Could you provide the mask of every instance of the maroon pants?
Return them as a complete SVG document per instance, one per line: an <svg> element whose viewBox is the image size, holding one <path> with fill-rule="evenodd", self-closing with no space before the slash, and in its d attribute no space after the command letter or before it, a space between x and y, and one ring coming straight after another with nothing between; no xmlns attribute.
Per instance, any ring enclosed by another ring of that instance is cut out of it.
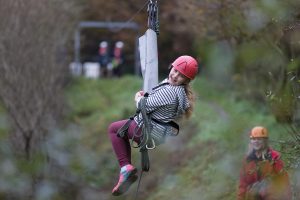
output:
<svg viewBox="0 0 300 200"><path fill-rule="evenodd" d="M111 123L108 129L108 133L112 143L112 146L117 157L120 167L122 167L128 164L131 164L131 148L129 139L132 139L133 136L137 126L136 122L133 119L131 122L128 129L128 134L127 134L122 138L117 136L117 131L128 121L126 120L122 120L115 122ZM134 141L139 144L140 142L140 138L136 136L135 138L134 136ZM140 128L136 134L139 135L141 134L141 130Z"/></svg>

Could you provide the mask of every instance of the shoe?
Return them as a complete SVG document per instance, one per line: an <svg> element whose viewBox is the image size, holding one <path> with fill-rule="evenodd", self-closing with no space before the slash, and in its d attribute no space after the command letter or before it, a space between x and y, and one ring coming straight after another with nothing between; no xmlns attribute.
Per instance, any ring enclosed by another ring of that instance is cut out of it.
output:
<svg viewBox="0 0 300 200"><path fill-rule="evenodd" d="M122 194L127 191L132 184L137 180L138 176L136 175L137 171L137 169L133 166L129 164L121 168L121 170L118 183L117 184L113 189L112 191L112 195L117 196L121 195Z"/></svg>

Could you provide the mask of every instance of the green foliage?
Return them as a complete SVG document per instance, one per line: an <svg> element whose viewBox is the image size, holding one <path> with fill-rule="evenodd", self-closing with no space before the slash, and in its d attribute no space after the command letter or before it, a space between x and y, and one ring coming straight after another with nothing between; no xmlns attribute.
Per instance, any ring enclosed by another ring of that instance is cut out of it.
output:
<svg viewBox="0 0 300 200"><path fill-rule="evenodd" d="M1 103L0 101L0 139L5 138L7 137L8 133L9 125L8 127L8 122L6 116L6 112L4 108Z"/></svg>
<svg viewBox="0 0 300 200"><path fill-rule="evenodd" d="M68 117L70 120L82 126L86 129L88 135L87 140L93 144L94 147L96 141L91 137L100 137L101 138L106 137L106 129L109 123L117 119L125 119L134 114L135 113L134 96L136 91L140 90L142 80L131 76L126 76L119 80L113 79L90 80L83 78L74 80L68 89L66 94L70 111Z"/></svg>
<svg viewBox="0 0 300 200"><path fill-rule="evenodd" d="M66 90L66 96L68 109L66 109L67 118L65 120L65 126L61 129L53 127L45 139L45 143L43 147L43 153L32 155L31 161L20 159L14 151L13 146L9 145L9 129L4 111L1 106L0 119L0 130L1 146L0 151L1 159L1 164L0 193L5 192L6 194L15 193L16 195L24 193L32 183L31 182L40 178L44 178L36 192L37 199L58 198L62 198L69 193L67 191L63 196L60 190L64 190L60 184L64 181L71 183L76 191L80 192L76 187L83 183L87 187L101 187L112 183L111 177L118 170L116 162L112 157L111 145L107 133L107 126L113 121L124 118L127 118L135 113L135 106L133 98L135 92L139 90L141 86L141 79L137 77L129 76L118 80L110 79L93 80L81 78L73 79L71 83ZM49 167L49 163L59 168L57 172ZM60 170L64 171L64 174L56 174ZM47 154L47 160L44 158ZM43 177L46 173L47 177Z"/></svg>
<svg viewBox="0 0 300 200"><path fill-rule="evenodd" d="M108 175L101 170L98 169L97 166L103 166L100 168L110 169L109 174L116 170L117 166L115 162L111 158L111 147L107 133L107 128L110 123L122 119L126 119L135 113L134 95L136 91L141 90L142 83L140 78L132 76L125 76L121 79L104 79L94 80L83 78L74 79L73 81L67 89L66 96L68 100L69 111L68 118L72 122L80 126L82 131L79 142L82 145L75 155L77 155L72 162L72 167L77 171L78 175L83 176L90 184L98 187L111 182Z"/></svg>

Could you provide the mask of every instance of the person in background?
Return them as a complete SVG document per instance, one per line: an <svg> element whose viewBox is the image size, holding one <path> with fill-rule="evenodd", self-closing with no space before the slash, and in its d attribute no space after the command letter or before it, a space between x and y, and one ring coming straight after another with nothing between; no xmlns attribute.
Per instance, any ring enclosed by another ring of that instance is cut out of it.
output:
<svg viewBox="0 0 300 200"><path fill-rule="evenodd" d="M100 69L100 75L104 77L108 76L108 66L110 62L109 51L108 43L107 41L103 41L101 42L100 42L98 50L99 59Z"/></svg>
<svg viewBox="0 0 300 200"><path fill-rule="evenodd" d="M280 153L274 150L269 146L268 141L269 137L268 130L261 126L255 126L250 132L250 137L249 150L246 156L243 160L242 169L241 167L240 173L237 196L237 200L291 200L291 193L289 179L287 171L284 168L284 163L280 157Z"/></svg>
<svg viewBox="0 0 300 200"><path fill-rule="evenodd" d="M111 73L110 71L111 76L115 76L120 77L121 75L121 65L123 62L123 51L124 43L121 41L117 41L115 44L115 45L112 58L111 67Z"/></svg>
<svg viewBox="0 0 300 200"><path fill-rule="evenodd" d="M164 80L149 93L147 97L145 96L143 91L136 92L134 99L138 109L141 109L141 101L145 102L144 108L149 116L152 126L158 126L157 122L162 123L167 123L173 120L177 120L183 117L189 117L192 113L195 99L189 83L194 79L198 71L198 63L193 57L185 55L177 58L171 65L168 77ZM131 152L130 139L139 144L141 143L141 129L139 125L143 122L143 118L139 114L131 120L130 119L126 134L122 137L117 137L118 130L124 126L129 120L122 120L111 123L108 129L108 133L112 143L112 146L118 160L120 168L120 173L118 182L112 190L112 194L116 196L123 194L137 178L137 169L131 164ZM162 142L164 139L167 135L162 135ZM161 134L165 134L163 131Z"/></svg>

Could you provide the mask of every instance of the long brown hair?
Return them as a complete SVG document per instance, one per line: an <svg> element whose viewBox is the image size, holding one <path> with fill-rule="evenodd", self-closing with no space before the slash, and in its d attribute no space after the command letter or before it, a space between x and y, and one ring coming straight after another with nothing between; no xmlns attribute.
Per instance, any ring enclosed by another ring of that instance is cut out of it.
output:
<svg viewBox="0 0 300 200"><path fill-rule="evenodd" d="M191 80L190 79L186 77L186 84L184 84L185 91L187 95L189 101L189 105L190 105L188 109L186 110L185 115L184 115L186 119L190 118L194 110L195 103L196 99L194 92L191 87L189 83L190 83ZM171 63L168 68L169 72L170 74L170 72L173 67Z"/></svg>
<svg viewBox="0 0 300 200"><path fill-rule="evenodd" d="M187 119L190 118L194 110L195 103L196 99L194 92L191 87L190 84L185 84L185 91L187 95L189 102L190 107L186 110L185 116Z"/></svg>

